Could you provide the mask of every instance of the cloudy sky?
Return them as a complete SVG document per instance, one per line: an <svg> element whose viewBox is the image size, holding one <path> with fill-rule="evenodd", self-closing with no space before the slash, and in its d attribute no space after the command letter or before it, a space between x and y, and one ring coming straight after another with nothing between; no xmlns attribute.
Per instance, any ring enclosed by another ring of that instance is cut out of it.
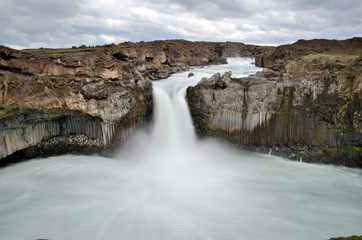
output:
<svg viewBox="0 0 362 240"><path fill-rule="evenodd" d="M160 39L185 39L195 41L201 40L212 41L238 41L246 43L263 44L277 44L290 43L300 39L324 38L335 39L344 39L356 36L362 37L362 0L357 0L0 0L0 45L4 45L19 48L60 47L67 47L84 45L102 45L108 43L118 43L126 41L148 41Z"/></svg>

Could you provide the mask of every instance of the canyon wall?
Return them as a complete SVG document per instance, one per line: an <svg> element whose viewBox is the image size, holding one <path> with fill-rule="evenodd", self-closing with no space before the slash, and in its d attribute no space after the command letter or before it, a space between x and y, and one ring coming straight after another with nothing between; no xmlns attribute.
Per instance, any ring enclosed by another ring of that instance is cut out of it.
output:
<svg viewBox="0 0 362 240"><path fill-rule="evenodd" d="M187 88L187 97L195 127L200 135L220 137L250 150L262 152L269 152L296 160L312 162L330 163L354 167L362 167L361 147L362 143L361 105L362 73L362 39L352 39L344 41L333 41L323 40L301 41L291 45L282 46L256 57L256 65L269 68L245 78L231 78L231 71L222 76L218 73L208 79L204 78L196 86Z"/></svg>
<svg viewBox="0 0 362 240"><path fill-rule="evenodd" d="M198 66L226 63L226 57L255 57L255 64L266 69L254 75L240 79L232 78L230 72L224 76L215 75L210 79L203 79L196 87L188 89L188 100L196 129L200 135L217 136L252 150L277 154L297 160L330 163L361 167L361 76L362 68L361 60L362 50L361 37L342 41L328 40L299 41L293 44L276 47L262 47L230 42L223 43L193 42L178 40L115 44L92 47L81 46L68 49L31 49L20 51L0 46L0 158L4 160L68 153L106 153L126 139L140 126L145 126L152 119L152 81L165 78L176 72L187 70L191 66Z"/></svg>
<svg viewBox="0 0 362 240"><path fill-rule="evenodd" d="M134 129L149 122L152 117L152 80L165 78L176 72L183 71L192 66L226 63L225 57L235 50L252 56L256 50L261 51L262 47L251 46L239 43L229 43L225 46L219 43L191 42L180 40L162 41L114 44L102 46L90 47L83 46L66 49L31 49L20 51L0 46L0 158L14 159L65 153L80 152L92 153L97 152L105 152L125 140L133 133Z"/></svg>

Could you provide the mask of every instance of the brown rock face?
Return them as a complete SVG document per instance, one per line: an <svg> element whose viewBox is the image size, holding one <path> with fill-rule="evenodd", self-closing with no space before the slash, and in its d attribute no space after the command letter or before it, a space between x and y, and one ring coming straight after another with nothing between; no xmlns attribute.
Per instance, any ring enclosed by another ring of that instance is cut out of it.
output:
<svg viewBox="0 0 362 240"><path fill-rule="evenodd" d="M111 144L119 128L119 122L127 120L133 122L135 127L151 116L152 108L152 82L132 69L124 71L121 64L110 53L111 49L92 49L92 52L84 51L88 49L43 50L34 50L32 54L1 47L0 78L0 117L1 121L0 128L0 157L2 158L30 147L34 148L43 141L47 141L51 138L62 137L70 137L74 135L83 135L96 142L92 143L98 150ZM65 128L73 130L64 132ZM36 118L32 113L37 111ZM84 146L87 151L90 147Z"/></svg>
<svg viewBox="0 0 362 240"><path fill-rule="evenodd" d="M361 155L362 139L361 119L362 77L361 58L362 50L362 39L353 39L339 42L334 40L330 45L328 41L299 41L295 44L279 47L273 51L267 52L255 62L261 61L271 68L245 78L237 79L231 78L229 73L224 76L216 74L209 79L203 79L194 87L189 87L187 91L188 100L194 124L200 135L218 136L249 149L256 151L271 151L275 154L279 154L291 159L312 162L330 163L355 167L362 167ZM322 46L325 53L318 47L314 48L309 46ZM329 50L324 50L327 45Z"/></svg>
<svg viewBox="0 0 362 240"><path fill-rule="evenodd" d="M127 42L117 45L113 44L104 46L63 49L32 49L20 51L0 46L0 158L19 156L32 157L40 155L55 154L66 152L84 152L100 151L126 139L136 127L149 121L152 113L152 80L165 78L176 72L184 70L191 66L199 66L213 64L225 63L225 56L236 50L246 55L254 54L255 49L261 52L262 47L249 46L239 43L222 44L218 43L192 42L181 40L170 40L166 41L143 42L135 43Z"/></svg>
<svg viewBox="0 0 362 240"><path fill-rule="evenodd" d="M256 66L270 68L274 70L282 70L285 64L290 60L296 59L296 58L310 54L318 54L341 55L361 55L362 43L362 38L356 38L358 37L341 41L333 40L320 39L308 40L300 40L292 44L288 45L283 45L276 48L265 51L258 55L257 55L255 60Z"/></svg>

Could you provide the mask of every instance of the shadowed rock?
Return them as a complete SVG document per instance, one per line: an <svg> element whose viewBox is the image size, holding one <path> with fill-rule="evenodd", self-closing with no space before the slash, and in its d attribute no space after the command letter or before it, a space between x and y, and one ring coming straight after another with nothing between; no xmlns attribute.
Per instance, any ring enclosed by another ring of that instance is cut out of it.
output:
<svg viewBox="0 0 362 240"><path fill-rule="evenodd" d="M258 65L272 67L245 78L235 79L231 78L229 72L222 77L217 73L208 79L204 78L196 86L187 88L187 98L195 127L200 135L218 136L249 149L256 151L269 152L287 157L291 159L314 162L331 163L355 167L362 167L362 156L361 151L362 139L361 116L362 58L355 54L362 54L362 39L354 39L339 42L332 41L326 54L324 49L312 48L319 54L310 54L310 45L325 46L329 41L298 42L295 44L279 47L274 51L265 53L264 57L257 58Z"/></svg>

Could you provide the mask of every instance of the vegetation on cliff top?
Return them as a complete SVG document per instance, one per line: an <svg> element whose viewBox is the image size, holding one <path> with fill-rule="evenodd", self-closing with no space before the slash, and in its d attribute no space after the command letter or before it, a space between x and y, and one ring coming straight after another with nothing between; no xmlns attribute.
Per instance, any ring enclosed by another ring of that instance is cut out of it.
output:
<svg viewBox="0 0 362 240"><path fill-rule="evenodd" d="M315 54L310 54L299 57L299 59L303 59L308 61L312 61L317 60L321 62L321 63L325 63L333 61L343 64L346 64L351 62L359 57L359 55L343 54L338 54L320 53L313 53Z"/></svg>
<svg viewBox="0 0 362 240"><path fill-rule="evenodd" d="M330 240L362 240L362 236L351 236L349 237L342 237L334 238L330 238Z"/></svg>
<svg viewBox="0 0 362 240"><path fill-rule="evenodd" d="M82 48L66 48L52 49L48 48L32 49L26 49L22 50L23 52L32 54L37 55L77 55L90 54L98 49L97 47L86 47Z"/></svg>
<svg viewBox="0 0 362 240"><path fill-rule="evenodd" d="M314 54L309 54L301 56L300 56L295 59L298 63L302 61L306 63L310 66L308 70L309 73L313 73L320 72L326 69L330 70L333 74L339 74L341 70L345 67L349 66L360 56L358 55L338 53L332 54L334 53L312 53Z"/></svg>

